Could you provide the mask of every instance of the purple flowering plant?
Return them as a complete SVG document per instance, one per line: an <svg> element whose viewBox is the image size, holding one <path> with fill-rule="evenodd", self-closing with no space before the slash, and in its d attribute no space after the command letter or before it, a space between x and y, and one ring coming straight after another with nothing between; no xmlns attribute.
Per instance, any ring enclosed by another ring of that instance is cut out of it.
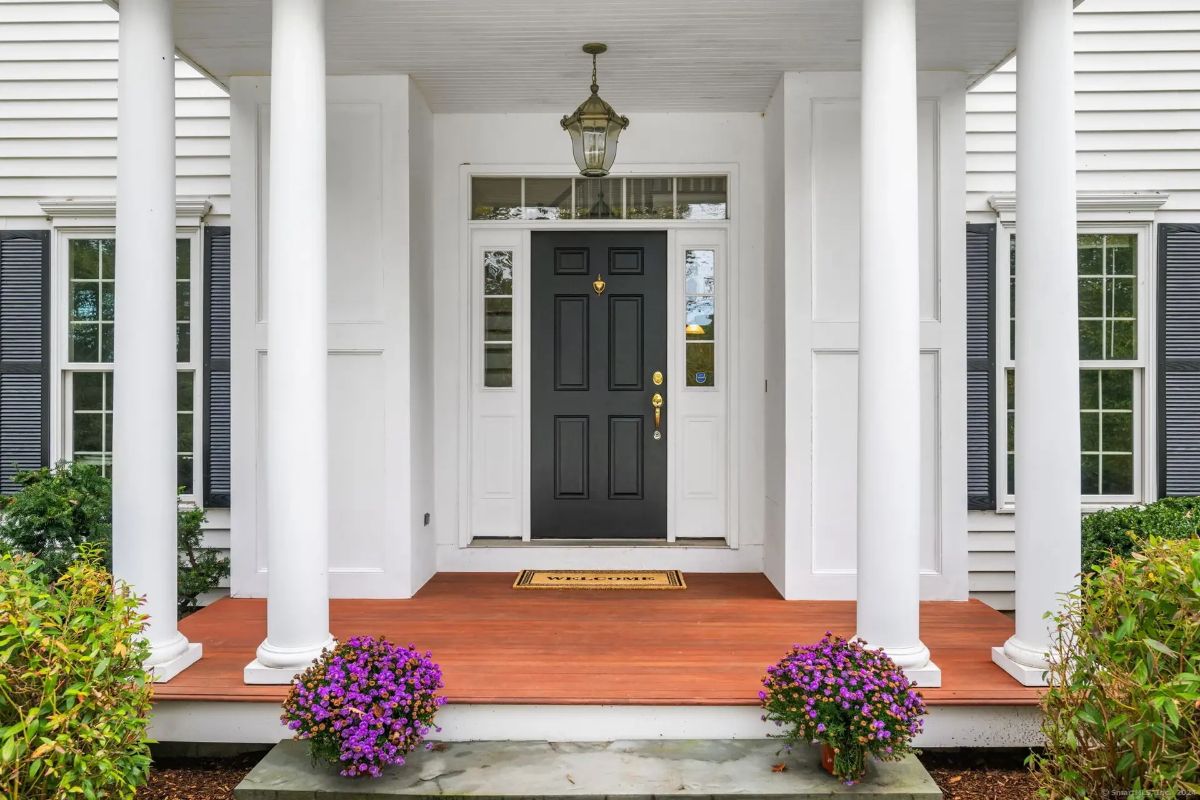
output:
<svg viewBox="0 0 1200 800"><path fill-rule="evenodd" d="M872 650L859 641L850 641L827 632L821 642L803 646L795 645L779 663L768 668L759 696L764 710L763 719L788 729L783 735L789 748L799 742L820 742L833 750L833 776L851 785L865 774L868 753L882 760L898 760L914 750L910 742L921 731L926 710L923 699L906 676L882 650Z"/></svg>
<svg viewBox="0 0 1200 800"><path fill-rule="evenodd" d="M313 760L337 766L341 775L380 777L385 766L405 764L405 757L415 750L433 727L434 715L446 699L435 694L443 685L441 671L429 652L421 653L413 646L401 647L382 638L354 637L323 652L313 665L295 679L283 707L282 721L301 740L309 740Z"/></svg>

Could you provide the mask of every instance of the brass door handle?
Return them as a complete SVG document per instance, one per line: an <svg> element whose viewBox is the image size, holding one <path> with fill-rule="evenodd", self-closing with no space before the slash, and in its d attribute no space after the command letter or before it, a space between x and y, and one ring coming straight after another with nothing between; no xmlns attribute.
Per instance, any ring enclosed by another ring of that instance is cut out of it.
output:
<svg viewBox="0 0 1200 800"><path fill-rule="evenodd" d="M656 392L651 399L651 403L654 413L655 437L659 437L659 430L661 423L662 408L664 404L664 400L661 394Z"/></svg>

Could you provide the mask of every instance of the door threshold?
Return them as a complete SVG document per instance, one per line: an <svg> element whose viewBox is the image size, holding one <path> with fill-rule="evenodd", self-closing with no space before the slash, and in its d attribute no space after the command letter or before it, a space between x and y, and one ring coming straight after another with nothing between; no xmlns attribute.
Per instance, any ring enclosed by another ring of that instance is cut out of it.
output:
<svg viewBox="0 0 1200 800"><path fill-rule="evenodd" d="M505 537L474 537L469 546L473 548L526 548L545 547L578 548L605 547L609 548L622 547L635 547L730 549L726 539L710 538L677 538L674 542L661 539L610 538L585 539L581 538L557 539L547 538L543 539L523 540Z"/></svg>

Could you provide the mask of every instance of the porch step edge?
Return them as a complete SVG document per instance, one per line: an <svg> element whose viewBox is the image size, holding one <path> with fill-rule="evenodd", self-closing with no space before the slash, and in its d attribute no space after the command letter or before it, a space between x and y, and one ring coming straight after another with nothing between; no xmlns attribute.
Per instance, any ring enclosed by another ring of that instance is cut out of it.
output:
<svg viewBox="0 0 1200 800"><path fill-rule="evenodd" d="M559 800L601 800L653 800L672 797L719 800L805 800L842 795L893 800L941 800L942 794L924 766L912 755L898 762L872 762L864 782L847 788L820 769L816 749L800 748L783 754L778 740L656 741L542 742L485 741L438 744L436 750L415 752L406 766L390 769L379 779L350 779L338 777L332 769L313 766L305 742L285 741L276 746L233 791L236 800L337 800L400 797L408 799L458 797L480 800ZM781 762L787 766L782 772L772 768Z"/></svg>

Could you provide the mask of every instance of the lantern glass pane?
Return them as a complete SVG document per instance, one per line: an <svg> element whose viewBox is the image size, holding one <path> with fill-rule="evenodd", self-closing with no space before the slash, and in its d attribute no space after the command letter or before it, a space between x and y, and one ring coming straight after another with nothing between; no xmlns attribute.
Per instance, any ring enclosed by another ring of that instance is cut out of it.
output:
<svg viewBox="0 0 1200 800"><path fill-rule="evenodd" d="M616 121L608 123L605 141L605 151L603 163L603 168L606 172L611 169L615 161L617 154L617 142L620 134L623 129Z"/></svg>
<svg viewBox="0 0 1200 800"><path fill-rule="evenodd" d="M606 138L604 128L598 128L590 127L583 130L584 143L584 168L589 171L601 169L606 171L611 164L606 155Z"/></svg>

